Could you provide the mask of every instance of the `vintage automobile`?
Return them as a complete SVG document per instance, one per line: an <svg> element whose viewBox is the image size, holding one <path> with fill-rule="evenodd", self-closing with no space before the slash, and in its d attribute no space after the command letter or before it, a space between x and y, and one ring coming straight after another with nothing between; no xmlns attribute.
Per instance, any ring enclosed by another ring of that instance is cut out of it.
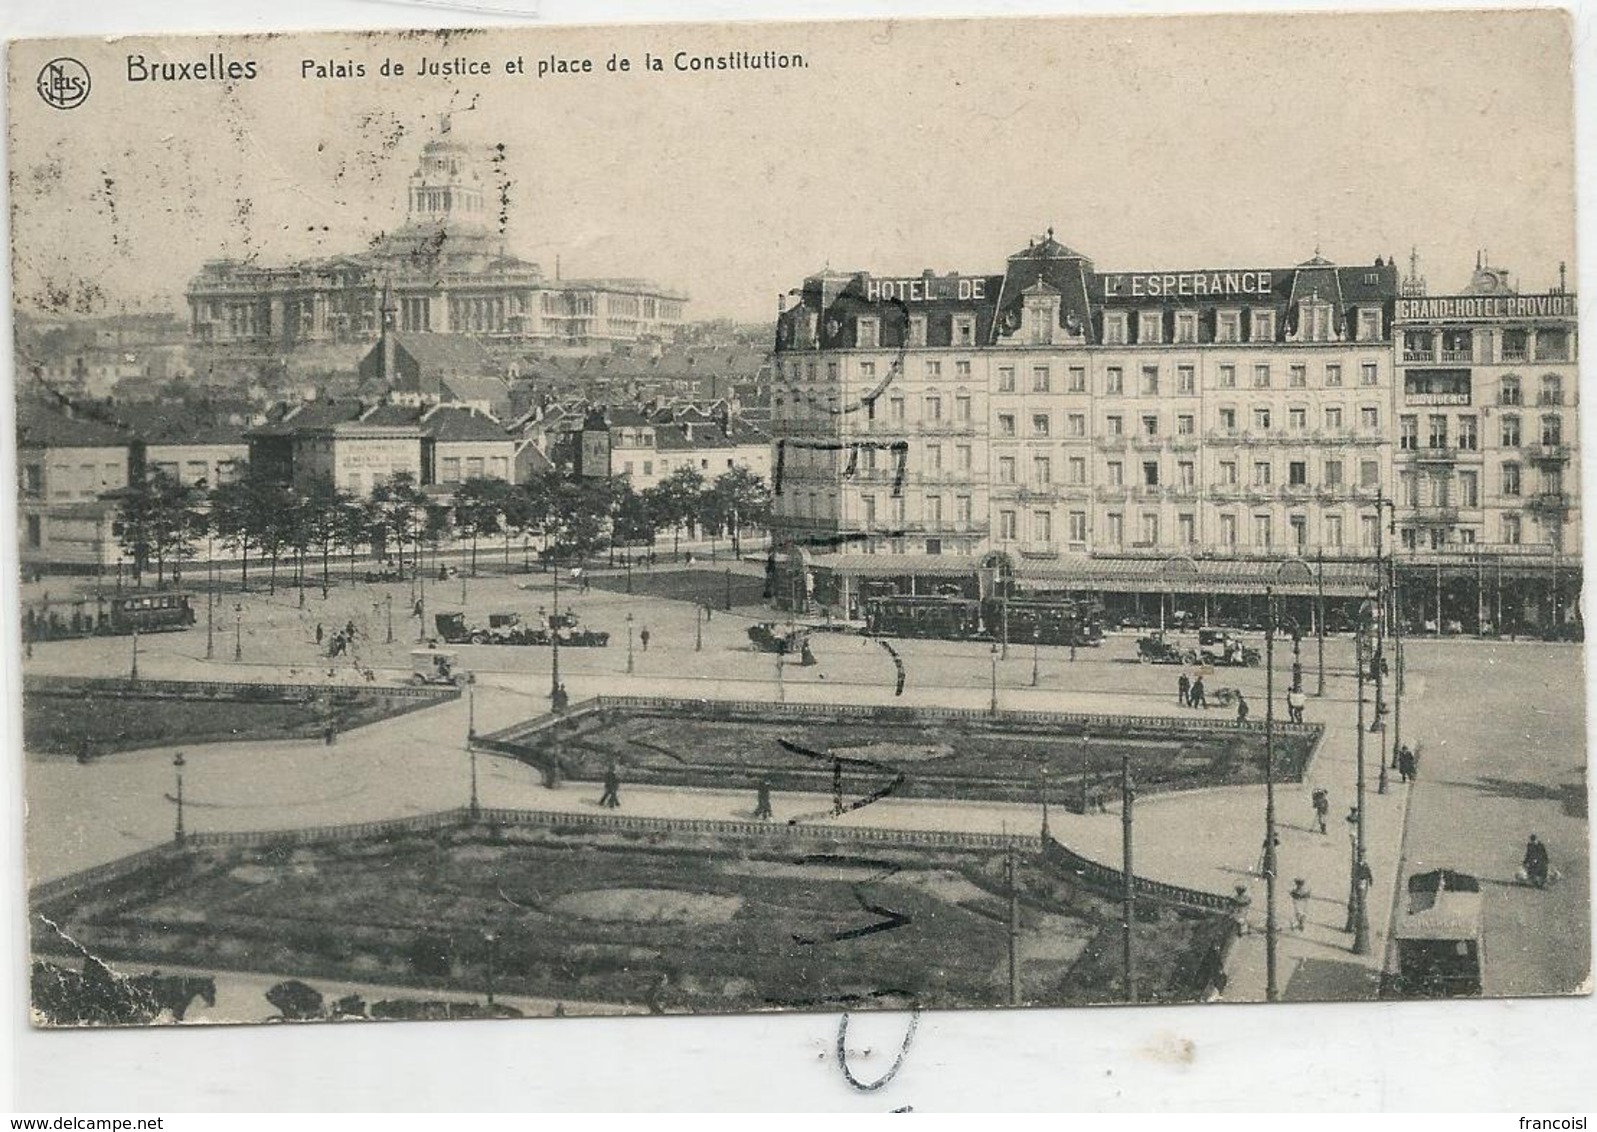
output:
<svg viewBox="0 0 1597 1132"><path fill-rule="evenodd" d="M1143 663L1196 665L1199 659L1196 649L1183 648L1171 642L1161 633L1156 632L1138 639L1138 660Z"/></svg>
<svg viewBox="0 0 1597 1132"><path fill-rule="evenodd" d="M1259 650L1244 644L1240 637L1230 630L1212 627L1199 628L1198 655L1204 663L1216 666L1239 666L1254 667L1260 665L1262 657Z"/></svg>
<svg viewBox="0 0 1597 1132"><path fill-rule="evenodd" d="M1394 931L1397 948L1396 971L1390 974L1384 991L1395 997L1470 997L1482 995L1482 973L1485 960L1483 899L1477 877L1443 868L1411 876L1407 883L1407 906L1401 909Z"/></svg>
<svg viewBox="0 0 1597 1132"><path fill-rule="evenodd" d="M418 685L464 685L467 681L467 674L458 667L459 655L452 651L428 647L411 650L411 683Z"/></svg>
<svg viewBox="0 0 1597 1132"><path fill-rule="evenodd" d="M763 622L750 626L747 631L751 643L756 651L787 655L800 654L808 649L810 630L802 627L786 628L771 622Z"/></svg>

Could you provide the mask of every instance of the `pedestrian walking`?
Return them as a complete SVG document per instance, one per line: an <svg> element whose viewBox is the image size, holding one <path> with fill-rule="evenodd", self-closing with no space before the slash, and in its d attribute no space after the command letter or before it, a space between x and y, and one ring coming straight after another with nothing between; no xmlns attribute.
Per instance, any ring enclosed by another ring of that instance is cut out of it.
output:
<svg viewBox="0 0 1597 1132"><path fill-rule="evenodd" d="M1189 703L1191 707L1207 710L1207 704L1203 678L1200 673L1191 684L1189 695Z"/></svg>
<svg viewBox="0 0 1597 1132"><path fill-rule="evenodd" d="M1313 792L1311 797L1313 809L1319 833L1323 835L1327 834L1327 819L1330 807L1328 793L1324 788L1316 788Z"/></svg>
<svg viewBox="0 0 1597 1132"><path fill-rule="evenodd" d="M1417 766L1417 759L1411 747L1405 744L1399 748L1398 761L1401 781L1406 783L1411 782L1416 778Z"/></svg>
<svg viewBox="0 0 1597 1132"><path fill-rule="evenodd" d="M1298 687L1293 687L1287 694L1287 703L1290 722L1300 724L1304 722L1304 712L1306 705L1306 694Z"/></svg>
<svg viewBox="0 0 1597 1132"><path fill-rule="evenodd" d="M344 631L344 636L347 641L353 641L356 634L356 629L352 619L347 622Z"/></svg>
<svg viewBox="0 0 1597 1132"><path fill-rule="evenodd" d="M423 600L418 597L414 603L412 612L412 616L418 619L422 619L424 615L424 607Z"/></svg>
<svg viewBox="0 0 1597 1132"><path fill-rule="evenodd" d="M1261 843L1261 853L1258 866L1255 871L1259 876L1266 876L1273 872L1276 862L1276 858L1272 851L1272 841L1274 850L1278 853L1280 845L1280 838L1278 833L1271 837L1267 835Z"/></svg>
<svg viewBox="0 0 1597 1132"><path fill-rule="evenodd" d="M1190 695L1191 681L1188 675L1184 672L1180 674L1177 682L1178 696L1178 703L1184 706L1190 706Z"/></svg>
<svg viewBox="0 0 1597 1132"><path fill-rule="evenodd" d="M569 705L569 697L563 682L556 685L551 697L553 711L557 714L565 713Z"/></svg>
<svg viewBox="0 0 1597 1132"><path fill-rule="evenodd" d="M705 619L707 622L713 619L714 608L712 603L708 601L704 603L705 615Z"/></svg>
<svg viewBox="0 0 1597 1132"><path fill-rule="evenodd" d="M318 648L322 645L324 637L324 631L322 623L318 622L315 627L315 642Z"/></svg>
<svg viewBox="0 0 1597 1132"><path fill-rule="evenodd" d="M651 635L649 628L646 625L641 628L640 637L643 651L648 652Z"/></svg>
<svg viewBox="0 0 1597 1132"><path fill-rule="evenodd" d="M1249 912L1252 901L1246 885L1242 883L1237 883L1233 895L1230 899L1231 913L1237 936L1246 936L1249 932Z"/></svg>
<svg viewBox="0 0 1597 1132"><path fill-rule="evenodd" d="M613 761L608 767L604 779L604 788L599 805L604 808L619 808L620 804L619 797L620 780L617 766Z"/></svg>
<svg viewBox="0 0 1597 1132"><path fill-rule="evenodd" d="M1550 857L1545 843L1541 842L1536 834L1531 834L1527 843L1523 860L1523 872L1528 883L1540 888L1545 887L1549 879Z"/></svg>
<svg viewBox="0 0 1597 1132"><path fill-rule="evenodd" d="M1246 723L1248 719L1250 708L1243 694L1239 691L1237 695L1237 721L1240 723Z"/></svg>
<svg viewBox="0 0 1597 1132"><path fill-rule="evenodd" d="M761 778L757 786L757 802L754 816L758 819L767 820L771 819L773 814L771 802L771 789L769 781Z"/></svg>
<svg viewBox="0 0 1597 1132"><path fill-rule="evenodd" d="M1305 930L1308 905L1311 898L1311 893L1304 878L1299 877L1294 879L1294 885L1289 894L1292 902L1293 916L1293 930L1300 933Z"/></svg>

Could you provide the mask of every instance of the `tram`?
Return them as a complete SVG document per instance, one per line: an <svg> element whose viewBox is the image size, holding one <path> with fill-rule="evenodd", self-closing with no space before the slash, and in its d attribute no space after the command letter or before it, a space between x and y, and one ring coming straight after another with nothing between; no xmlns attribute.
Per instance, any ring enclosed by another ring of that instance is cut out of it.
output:
<svg viewBox="0 0 1597 1132"><path fill-rule="evenodd" d="M22 632L25 642L183 630L196 623L192 594L180 590L143 593L120 593L107 596L59 598L25 604L22 616Z"/></svg>
<svg viewBox="0 0 1597 1132"><path fill-rule="evenodd" d="M1103 637L1102 611L1095 603L1067 599L983 600L954 596L900 596L868 598L866 604L866 632L871 635L956 640L975 639L1089 647L1101 644Z"/></svg>

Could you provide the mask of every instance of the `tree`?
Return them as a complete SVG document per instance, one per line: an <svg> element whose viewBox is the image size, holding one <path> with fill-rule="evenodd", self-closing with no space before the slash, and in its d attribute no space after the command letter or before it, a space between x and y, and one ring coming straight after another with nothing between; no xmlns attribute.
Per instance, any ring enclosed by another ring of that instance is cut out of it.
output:
<svg viewBox="0 0 1597 1132"><path fill-rule="evenodd" d="M700 521L706 482L700 470L689 466L677 468L652 489L651 502L659 528L670 527L673 533L673 558L678 554L681 532L685 527L692 536Z"/></svg>
<svg viewBox="0 0 1597 1132"><path fill-rule="evenodd" d="M210 493L210 515L212 528L226 546L230 546L240 554L242 563L241 588L248 589L249 552L256 544L251 501L254 479L247 464L240 464L237 469L237 476L230 482L217 485Z"/></svg>
<svg viewBox="0 0 1597 1132"><path fill-rule="evenodd" d="M454 516L456 525L460 532L471 537L470 571L474 577L477 573L477 553L479 536L500 534L505 528L504 516L512 494L511 485L502 480L487 478L475 478L464 482L455 493Z"/></svg>
<svg viewBox="0 0 1597 1132"><path fill-rule="evenodd" d="M186 486L158 467L122 491L118 511L121 544L132 558L136 585L153 558L156 565L157 585L165 583L165 562L170 558L177 563L193 555L196 535L203 527L203 520L193 509L198 489Z"/></svg>
<svg viewBox="0 0 1597 1132"><path fill-rule="evenodd" d="M740 532L747 527L767 527L770 519L772 498L770 490L761 477L744 467L735 467L718 477L712 487L713 509L730 535L734 556L741 554Z"/></svg>
<svg viewBox="0 0 1597 1132"><path fill-rule="evenodd" d="M307 544L320 552L322 565L321 596L327 597L329 582L329 560L334 547L342 544L350 532L350 516L352 512L358 515L358 501L349 493L337 489L329 476L319 476L309 483L303 497L304 514L302 524ZM352 562L356 543L350 545Z"/></svg>
<svg viewBox="0 0 1597 1132"><path fill-rule="evenodd" d="M413 473L401 471L374 487L371 498L374 520L372 531L380 537L391 536L396 547L396 556L403 576L405 546L415 543L415 568L420 570L420 541L425 514L426 496L417 485Z"/></svg>
<svg viewBox="0 0 1597 1132"><path fill-rule="evenodd" d="M550 509L545 528L551 550L563 556L584 558L601 547L609 533L615 504L616 490L609 480L584 477L556 480L550 502Z"/></svg>
<svg viewBox="0 0 1597 1132"><path fill-rule="evenodd" d="M632 546L640 544L652 546L658 527L658 512L651 507L647 498L648 492L638 493L624 482L617 496L613 516L613 541L619 545Z"/></svg>

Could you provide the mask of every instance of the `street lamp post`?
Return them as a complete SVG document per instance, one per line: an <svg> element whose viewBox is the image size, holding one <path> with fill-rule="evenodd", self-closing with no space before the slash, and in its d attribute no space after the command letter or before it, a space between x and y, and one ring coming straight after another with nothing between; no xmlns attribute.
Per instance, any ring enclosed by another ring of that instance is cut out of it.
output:
<svg viewBox="0 0 1597 1132"><path fill-rule="evenodd" d="M235 603L235 635L234 662L241 662L243 658L242 653L242 603Z"/></svg>
<svg viewBox="0 0 1597 1132"><path fill-rule="evenodd" d="M1266 885L1266 1001L1276 1001L1278 997L1277 973L1276 890L1277 866L1275 848L1276 835L1274 761L1274 712L1273 649L1276 626L1276 606L1272 588L1266 586L1267 613L1265 641L1266 645L1265 764L1266 798L1266 821L1264 843L1263 868Z"/></svg>
<svg viewBox="0 0 1597 1132"><path fill-rule="evenodd" d="M991 650L991 684L990 713L996 715L998 711L998 664L1000 657L1000 652L998 644L994 643Z"/></svg>
<svg viewBox="0 0 1597 1132"><path fill-rule="evenodd" d="M549 624L551 644L551 677L550 696L552 705L558 710L564 710L559 707L562 697L559 675L559 585L560 569L558 561L552 561L553 583L552 612Z"/></svg>
<svg viewBox="0 0 1597 1132"><path fill-rule="evenodd" d="M1002 598L1001 611L1001 659L1007 660L1009 653L1009 607L1007 594Z"/></svg>
<svg viewBox="0 0 1597 1132"><path fill-rule="evenodd" d="M1031 686L1035 688L1039 685L1040 667L1040 628L1034 630L1033 636L1034 640L1033 661L1031 676Z"/></svg>
<svg viewBox="0 0 1597 1132"><path fill-rule="evenodd" d="M1317 601L1316 620L1318 657L1317 662L1317 682L1316 697L1323 697L1325 693L1325 636L1324 553L1323 548L1318 551L1316 577Z"/></svg>
<svg viewBox="0 0 1597 1132"><path fill-rule="evenodd" d="M1365 672L1364 649L1366 633L1362 628L1355 644L1358 659L1356 753L1357 770L1356 801L1352 825L1352 871L1349 896L1349 928L1354 934L1352 949L1354 954L1365 955L1370 951L1368 911L1361 877L1365 867L1365 805L1366 797L1364 704Z"/></svg>
<svg viewBox="0 0 1597 1132"><path fill-rule="evenodd" d="M1080 768L1080 812L1084 815L1088 813L1089 795L1089 763L1090 735L1084 733L1082 738Z"/></svg>
<svg viewBox="0 0 1597 1132"><path fill-rule="evenodd" d="M184 804L183 785L183 768L187 764L183 755L180 751L175 754L172 764L175 770L176 782L175 802L176 812L174 831L174 843L181 845L185 842L186 838L183 809Z"/></svg>
<svg viewBox="0 0 1597 1132"><path fill-rule="evenodd" d="M695 606L696 618L695 652L702 652L702 639L703 617L704 610L702 606Z"/></svg>
<svg viewBox="0 0 1597 1132"><path fill-rule="evenodd" d="M207 635L206 660L214 660L214 614L216 582L214 552L214 536L208 536L207 559L207 600L206 604L207 620Z"/></svg>
<svg viewBox="0 0 1597 1132"><path fill-rule="evenodd" d="M634 634L634 615L629 612L626 617L628 640L626 671L629 675L634 673L635 669Z"/></svg>
<svg viewBox="0 0 1597 1132"><path fill-rule="evenodd" d="M1130 767L1130 749L1122 753L1122 911L1123 973L1126 1002L1133 1003L1138 1001L1133 933L1135 914L1135 877L1133 867L1133 828L1134 788Z"/></svg>
<svg viewBox="0 0 1597 1132"><path fill-rule="evenodd" d="M632 563L632 554L630 545L626 550L625 558L626 580L626 592L629 596L633 594Z"/></svg>
<svg viewBox="0 0 1597 1132"><path fill-rule="evenodd" d="M492 930L483 934L486 945L486 1002L489 1007L494 1006L495 996L495 964L497 940L497 935Z"/></svg>
<svg viewBox="0 0 1597 1132"><path fill-rule="evenodd" d="M137 626L133 625L131 639L131 658L130 679L136 682L139 678L139 638Z"/></svg>

